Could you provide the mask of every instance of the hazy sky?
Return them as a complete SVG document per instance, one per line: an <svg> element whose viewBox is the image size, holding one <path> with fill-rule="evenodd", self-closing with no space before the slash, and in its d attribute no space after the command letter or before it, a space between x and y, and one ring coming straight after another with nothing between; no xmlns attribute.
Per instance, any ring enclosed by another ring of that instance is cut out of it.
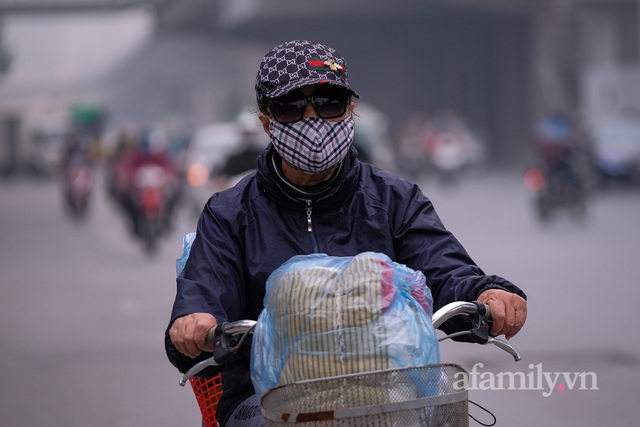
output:
<svg viewBox="0 0 640 427"><path fill-rule="evenodd" d="M124 12L39 15L5 15L3 28L5 44L13 59L9 74L0 82L1 86L16 88L67 83L99 73L109 68L125 57L144 41L151 31L151 21L145 11L136 10Z"/></svg>

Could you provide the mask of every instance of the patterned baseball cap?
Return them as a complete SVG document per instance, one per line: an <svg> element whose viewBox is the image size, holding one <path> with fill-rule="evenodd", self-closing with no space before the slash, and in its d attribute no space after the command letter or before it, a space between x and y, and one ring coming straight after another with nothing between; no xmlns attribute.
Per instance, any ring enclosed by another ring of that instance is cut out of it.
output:
<svg viewBox="0 0 640 427"><path fill-rule="evenodd" d="M324 83L339 85L349 90L353 96L358 97L357 93L351 88L347 74L346 61L336 50L328 46L303 40L294 40L279 45L270 50L262 59L256 79L256 94L259 105L266 98L273 98L283 95L301 87L313 84Z"/></svg>

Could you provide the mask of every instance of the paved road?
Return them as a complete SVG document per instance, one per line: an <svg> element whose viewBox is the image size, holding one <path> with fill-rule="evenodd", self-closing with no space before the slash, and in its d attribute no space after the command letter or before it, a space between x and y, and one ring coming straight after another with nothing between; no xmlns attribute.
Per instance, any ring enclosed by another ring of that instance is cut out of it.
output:
<svg viewBox="0 0 640 427"><path fill-rule="evenodd" d="M636 302L640 293L638 282L640 271L640 191L614 191L598 194L591 204L588 221L583 224L573 222L568 216L561 216L553 223L541 227L533 214L528 195L523 189L517 175L498 174L469 180L460 188L448 189L431 183L424 186L448 227L455 232L474 258L487 273L503 275L524 288L529 298L529 315L526 327L512 342L524 357L518 364L493 348L481 348L451 343L442 344L443 358L457 361L470 371L478 361L486 365L478 371L493 373L521 373L526 376L526 387L543 390L472 391L470 397L497 414L499 426L592 426L601 425L636 426L640 415L636 397L640 387L640 342L635 327L640 321ZM476 376L478 388L489 387L498 377L487 374ZM546 378L557 379L553 388ZM598 390L578 390L582 386L588 389L597 386Z"/></svg>
<svg viewBox="0 0 640 427"><path fill-rule="evenodd" d="M0 181L0 426L75 426L199 426L196 403L190 391L177 386L178 375L165 358L162 339L174 292L174 262L180 251L181 237L193 228L193 219L184 214L155 259L147 258L135 241L130 240L123 223L101 191L96 193L94 208L87 223L74 224L63 214L55 182ZM640 192L615 192L599 196L593 204L588 223L579 226L564 217L546 227L539 227L532 216L528 200L516 174L479 175L450 188L427 180L424 185L446 225L451 228L486 272L506 276L527 290L530 300L530 314L525 331L511 341L524 356L518 364L497 349L445 342L442 347L443 360L461 363L470 371L480 361L471 398L491 410L498 418L498 425L538 426L637 425L640 414L637 398L640 381L640 344L637 335L640 264ZM521 373L529 390L479 390L497 384L498 373Z"/></svg>

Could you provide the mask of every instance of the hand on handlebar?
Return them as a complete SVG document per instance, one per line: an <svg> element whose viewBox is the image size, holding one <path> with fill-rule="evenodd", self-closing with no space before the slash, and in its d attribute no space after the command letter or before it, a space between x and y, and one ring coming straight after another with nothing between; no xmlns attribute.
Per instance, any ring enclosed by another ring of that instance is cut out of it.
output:
<svg viewBox="0 0 640 427"><path fill-rule="evenodd" d="M477 300L485 304L489 305L493 324L491 330L491 335L496 336L504 334L506 339L508 340L518 333L526 321L527 313L527 304L526 300L516 294L498 289L490 289L483 292L478 296Z"/></svg>
<svg viewBox="0 0 640 427"><path fill-rule="evenodd" d="M177 350L191 358L196 358L204 351L209 352L213 352L213 344L206 344L205 340L209 330L217 325L215 317L208 313L193 313L175 320L169 331L170 338Z"/></svg>

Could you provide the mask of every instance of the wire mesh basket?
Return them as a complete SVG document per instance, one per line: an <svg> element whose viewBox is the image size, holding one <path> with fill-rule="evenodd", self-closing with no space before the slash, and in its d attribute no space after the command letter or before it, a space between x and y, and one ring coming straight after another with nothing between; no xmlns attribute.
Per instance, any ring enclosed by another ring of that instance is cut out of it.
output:
<svg viewBox="0 0 640 427"><path fill-rule="evenodd" d="M221 374L218 374L212 377L206 378L191 377L189 381L195 396L202 415L203 427L218 427L216 412L219 400L222 394L222 387Z"/></svg>
<svg viewBox="0 0 640 427"><path fill-rule="evenodd" d="M298 382L274 388L263 396L261 405L267 427L284 426L299 423L305 427L333 426L392 427L438 426L445 427L467 427L469 423L466 372L461 366L453 364L438 364L369 372Z"/></svg>

